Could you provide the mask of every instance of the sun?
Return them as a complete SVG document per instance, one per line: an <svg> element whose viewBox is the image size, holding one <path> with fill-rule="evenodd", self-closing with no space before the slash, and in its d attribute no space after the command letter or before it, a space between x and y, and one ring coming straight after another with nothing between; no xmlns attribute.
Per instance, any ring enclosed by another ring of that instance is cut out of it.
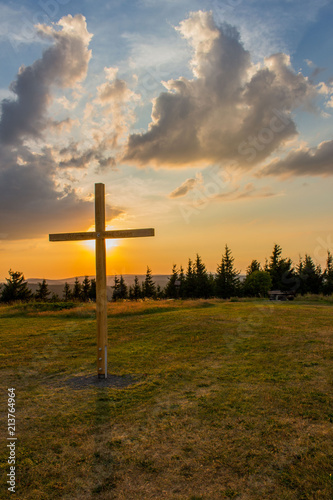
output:
<svg viewBox="0 0 333 500"><path fill-rule="evenodd" d="M117 239L107 239L105 240L106 246L106 250L109 251L119 246L119 240ZM93 252L95 252L95 240L85 240L87 241L82 241L81 244L86 248L87 248ZM112 230L116 229L114 226L106 225L106 230ZM88 232L95 231L95 226L93 225L89 227Z"/></svg>

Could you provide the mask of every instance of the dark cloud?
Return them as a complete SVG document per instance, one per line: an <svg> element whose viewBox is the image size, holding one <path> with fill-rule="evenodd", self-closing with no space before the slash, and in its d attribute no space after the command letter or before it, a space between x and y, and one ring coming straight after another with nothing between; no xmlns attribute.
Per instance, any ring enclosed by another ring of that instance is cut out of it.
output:
<svg viewBox="0 0 333 500"><path fill-rule="evenodd" d="M94 223L94 203L80 199L79 193L73 188L66 186L61 189L55 182L52 175L57 169L51 154L47 150L38 155L31 153L26 147L20 147L17 153L16 162L12 153L10 156L11 160L7 167L0 170L0 239L20 239L44 236L51 232L82 231ZM107 217L111 219L121 214L123 210L107 207Z"/></svg>
<svg viewBox="0 0 333 500"><path fill-rule="evenodd" d="M85 19L81 14L74 17L69 15L60 20L58 24L62 29L58 31L50 27L40 26L40 33L54 42L52 46L45 50L41 58L28 67L21 67L15 81L11 84L10 89L17 96L16 100L4 99L1 104L0 137L0 143L16 145L26 138L40 138L48 123L47 116L47 110L51 100L51 91L53 86L64 87L72 86L83 79L86 75L88 65L91 55L88 47L91 36L87 31Z"/></svg>
<svg viewBox="0 0 333 500"><path fill-rule="evenodd" d="M59 155L61 159L59 162L59 168L65 169L66 168L76 168L83 169L90 165L92 162L96 162L100 169L111 168L116 168L116 161L114 157L106 155L107 146L102 142L94 147L81 151L80 150L78 142L72 142L67 146L59 150Z"/></svg>
<svg viewBox="0 0 333 500"><path fill-rule="evenodd" d="M228 25L218 28L214 23L212 14L200 11L190 14L189 18L181 23L178 30L193 48L194 54L191 63L194 78L190 80L184 77L164 83L167 91L160 94L153 103L152 121L147 132L138 134L132 134L129 138L124 160L142 165L146 164L170 166L208 162L224 162L234 160L244 167L250 168L266 158L281 145L297 133L296 126L291 116L291 111L298 106L310 106L312 99L316 93L315 87L300 73L296 73L291 66L289 57L284 54L276 54L267 59L262 67L256 67L251 64L250 55L241 44L237 31Z"/></svg>
<svg viewBox="0 0 333 500"><path fill-rule="evenodd" d="M323 142L316 147L312 148L302 148L302 149L290 152L284 159L275 160L262 169L259 176L273 175L287 177L292 175L303 176L324 176L333 175L333 140Z"/></svg>
<svg viewBox="0 0 333 500"><path fill-rule="evenodd" d="M50 120L47 114L52 98L53 87L75 87L86 75L91 53L88 47L91 35L87 30L84 16L65 16L59 21L57 29L53 27L39 26L40 33L54 43L29 67L21 67L16 79L11 85L11 89L16 95L16 100L4 99L1 104L0 133L0 239L20 239L37 237L52 232L78 231L87 229L94 221L94 206L93 202L80 199L80 193L69 186L62 186L56 182L59 166L55 159L55 149L45 147L37 153L27 146L26 139L40 139L46 130L56 131L71 126L71 119L66 119L59 122ZM72 143L67 149L62 149L62 154L71 157L60 166L86 166L89 158L98 161L101 167L112 164L113 159L96 151L79 152L76 144ZM108 208L108 219L121 214L121 210Z"/></svg>

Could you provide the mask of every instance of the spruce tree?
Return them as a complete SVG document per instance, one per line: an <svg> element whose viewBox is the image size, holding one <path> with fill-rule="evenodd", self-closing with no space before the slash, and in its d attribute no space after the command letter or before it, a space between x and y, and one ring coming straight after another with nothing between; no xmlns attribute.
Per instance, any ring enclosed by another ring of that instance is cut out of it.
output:
<svg viewBox="0 0 333 500"><path fill-rule="evenodd" d="M128 296L128 291L127 286L125 283L123 276L121 274L119 285L119 298L122 299L126 299Z"/></svg>
<svg viewBox="0 0 333 500"><path fill-rule="evenodd" d="M294 270L292 266L292 261L281 257L282 253L282 248L277 244L275 244L268 264L266 265L265 270L269 272L272 280L272 289L276 290L287 291L295 291L298 287L298 281L295 276Z"/></svg>
<svg viewBox="0 0 333 500"><path fill-rule="evenodd" d="M17 301L28 301L32 298L32 294L24 277L23 273L19 272L15 272L10 269L9 272L9 278L6 278L6 282L3 286L1 296L1 301L7 303Z"/></svg>
<svg viewBox="0 0 333 500"><path fill-rule="evenodd" d="M326 264L326 268L323 275L323 293L326 295L331 295L333 292L333 257L329 250L328 252Z"/></svg>
<svg viewBox="0 0 333 500"><path fill-rule="evenodd" d="M112 288L113 288L112 300L117 301L120 297L120 279L115 274L114 280L114 284Z"/></svg>
<svg viewBox="0 0 333 500"><path fill-rule="evenodd" d="M72 294L73 299L77 301L81 300L82 288L82 287L77 277L75 279L74 286Z"/></svg>
<svg viewBox="0 0 333 500"><path fill-rule="evenodd" d="M225 252L222 257L221 264L218 266L215 279L216 291L217 296L224 299L239 295L239 287L240 289L238 274L239 276L239 272L234 269L234 259L230 250L226 244L225 248Z"/></svg>
<svg viewBox="0 0 333 500"><path fill-rule="evenodd" d="M133 292L133 299L137 301L138 300L140 299L142 295L141 293L141 289L138 278L136 275L134 279Z"/></svg>
<svg viewBox="0 0 333 500"><path fill-rule="evenodd" d="M146 276L144 281L143 284L143 296L147 298L151 298L155 297L156 293L156 287L154 282L152 278L151 269L147 266Z"/></svg>
<svg viewBox="0 0 333 500"><path fill-rule="evenodd" d="M81 297L84 302L88 302L89 298L90 288L90 281L87 275L85 277L82 283Z"/></svg>
<svg viewBox="0 0 333 500"><path fill-rule="evenodd" d="M95 278L92 278L90 281L89 298L90 300L95 301L96 301L96 282Z"/></svg>
<svg viewBox="0 0 333 500"><path fill-rule="evenodd" d="M194 297L199 298L208 298L211 296L212 292L210 285L209 277L204 263L203 263L201 258L197 253L195 262L193 267L194 275L194 281L195 285L194 290Z"/></svg>
<svg viewBox="0 0 333 500"><path fill-rule="evenodd" d="M195 296L195 284L196 286L195 277L195 272L194 274L193 264L191 259L189 259L188 264L185 280L184 287L184 296L187 298L194 298Z"/></svg>
<svg viewBox="0 0 333 500"><path fill-rule="evenodd" d="M156 297L157 299L161 299L165 298L165 295L164 290L162 290L160 285L158 284L156 287Z"/></svg>
<svg viewBox="0 0 333 500"><path fill-rule="evenodd" d="M50 301L51 302L55 303L60 301L60 297L58 296L59 295L53 292L51 296Z"/></svg>
<svg viewBox="0 0 333 500"><path fill-rule="evenodd" d="M66 281L65 283L63 293L63 300L67 302L72 299L72 294L71 289L68 283Z"/></svg>
<svg viewBox="0 0 333 500"><path fill-rule="evenodd" d="M48 286L45 279L44 278L41 284L39 281L38 286L38 288L35 294L35 299L41 301L45 302L48 300L48 296L49 296L51 292L49 291Z"/></svg>
<svg viewBox="0 0 333 500"><path fill-rule="evenodd" d="M172 273L165 288L165 296L168 298L174 299L178 297L178 289L176 283L177 281L178 283L178 274L177 270L176 265L173 265L172 272Z"/></svg>
<svg viewBox="0 0 333 500"><path fill-rule="evenodd" d="M246 275L248 276L252 273L256 271L261 271L261 265L256 259L252 260L246 271Z"/></svg>
<svg viewBox="0 0 333 500"><path fill-rule="evenodd" d="M133 287L131 284L128 289L128 296L129 300L133 301L134 300L134 296Z"/></svg>
<svg viewBox="0 0 333 500"><path fill-rule="evenodd" d="M297 268L297 276L300 282L300 286L299 290L302 295L307 294L305 293L319 294L321 290L323 280L323 276L321 268L318 264L317 267L310 256L306 254L302 262L301 258Z"/></svg>
<svg viewBox="0 0 333 500"><path fill-rule="evenodd" d="M181 298L185 298L185 293L186 279L183 267L181 265L180 267L178 280L179 282L178 296Z"/></svg>

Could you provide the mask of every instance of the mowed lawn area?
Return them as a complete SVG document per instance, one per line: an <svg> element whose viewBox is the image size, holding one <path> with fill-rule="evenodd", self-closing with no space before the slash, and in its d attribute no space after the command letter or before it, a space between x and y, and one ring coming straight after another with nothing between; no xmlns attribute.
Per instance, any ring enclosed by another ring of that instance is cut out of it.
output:
<svg viewBox="0 0 333 500"><path fill-rule="evenodd" d="M19 499L177 499L192 500L229 499L264 500L333 499L333 348L333 304L328 302L287 302L196 300L109 304L109 385L93 383L96 370L96 327L94 305L87 305L58 311L42 310L33 305L0 307L2 414L1 429L7 437L7 388L16 388L16 493L11 497ZM2 439L0 498L10 498L6 483L8 450Z"/></svg>

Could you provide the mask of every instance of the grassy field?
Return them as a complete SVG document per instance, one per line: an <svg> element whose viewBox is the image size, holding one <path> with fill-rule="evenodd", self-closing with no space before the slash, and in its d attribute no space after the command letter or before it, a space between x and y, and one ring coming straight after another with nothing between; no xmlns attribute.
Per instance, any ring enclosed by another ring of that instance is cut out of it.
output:
<svg viewBox="0 0 333 500"><path fill-rule="evenodd" d="M272 304L267 301L246 301L228 302L212 300L207 301L124 303L109 304L109 371L118 386L85 384L86 378L95 374L95 308L90 305L57 311L39 310L30 306L0 306L2 414L1 428L6 438L7 387L15 387L17 431L16 463L17 479L15 498L20 500L71 499L158 499L197 500L233 499L258 500L333 499L333 451L332 364L333 304L310 301ZM9 498L6 483L8 448L2 439L0 498Z"/></svg>

